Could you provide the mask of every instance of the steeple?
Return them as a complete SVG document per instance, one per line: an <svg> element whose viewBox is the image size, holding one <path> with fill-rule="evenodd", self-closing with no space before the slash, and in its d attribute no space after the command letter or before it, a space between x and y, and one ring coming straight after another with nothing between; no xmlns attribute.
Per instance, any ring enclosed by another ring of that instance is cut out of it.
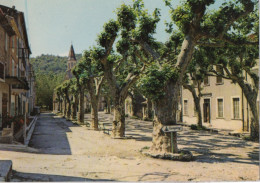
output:
<svg viewBox="0 0 260 183"><path fill-rule="evenodd" d="M71 69L75 66L77 62L74 50L72 43L71 45L68 57L67 65L67 69L66 73L67 71L65 78L66 80L69 79L73 78L73 74L71 73Z"/></svg>
<svg viewBox="0 0 260 183"><path fill-rule="evenodd" d="M68 60L75 60L76 62L76 59L74 49L72 44L71 43L70 52L69 50Z"/></svg>

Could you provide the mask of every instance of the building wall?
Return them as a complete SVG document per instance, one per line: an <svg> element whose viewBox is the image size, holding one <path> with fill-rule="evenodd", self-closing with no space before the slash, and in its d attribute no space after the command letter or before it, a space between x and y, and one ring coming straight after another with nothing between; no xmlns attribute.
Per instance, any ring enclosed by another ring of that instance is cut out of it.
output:
<svg viewBox="0 0 260 183"><path fill-rule="evenodd" d="M244 117L244 128L247 129L247 117L249 117L249 114L246 100L244 96L242 96L242 91L238 84L235 84L228 80L223 79L223 84L216 84L216 77L211 76L209 79L209 85L206 86L202 83L203 88L202 92L201 103L200 101L203 121L203 125L210 126L218 128L225 129L240 131L243 129L243 115ZM185 110L184 101L186 100L188 101L187 106L188 110L188 114L183 113L183 121L192 124L197 124L197 118L194 109L194 104L192 94L187 90L183 88L183 94L182 98L183 102L183 111ZM204 112L203 107L204 99L210 99L210 123L204 122ZM239 98L239 118L235 119L233 109L233 98ZM223 117L218 117L218 106L217 99L223 99ZM244 104L242 107L242 102ZM244 115L242 114L244 110Z"/></svg>

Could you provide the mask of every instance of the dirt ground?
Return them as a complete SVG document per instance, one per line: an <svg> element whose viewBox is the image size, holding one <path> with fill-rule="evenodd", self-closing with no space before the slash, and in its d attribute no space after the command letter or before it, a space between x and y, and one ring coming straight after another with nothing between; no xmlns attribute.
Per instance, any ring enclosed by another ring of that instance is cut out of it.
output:
<svg viewBox="0 0 260 183"><path fill-rule="evenodd" d="M105 134L101 131L93 131L84 126L78 126L64 119L49 113L43 113L38 119L35 130L30 143L30 147L38 150L38 153L26 152L18 152L21 150L8 150L0 149L0 159L8 159L13 161L13 167L14 171L12 181L120 181L238 181L259 180L259 144L243 140L239 138L231 136L226 136L214 133L203 131L193 131L185 127L183 131L179 133L178 140L179 148L191 151L195 157L195 161L189 162L184 162L154 159L149 157L144 156L140 153L140 149L149 147L151 144L152 122L131 119L127 117L126 124L126 133L127 139L112 139L109 135ZM105 124L106 129L111 127L112 116L103 113L99 113L100 122ZM91 115L86 115L88 121Z"/></svg>

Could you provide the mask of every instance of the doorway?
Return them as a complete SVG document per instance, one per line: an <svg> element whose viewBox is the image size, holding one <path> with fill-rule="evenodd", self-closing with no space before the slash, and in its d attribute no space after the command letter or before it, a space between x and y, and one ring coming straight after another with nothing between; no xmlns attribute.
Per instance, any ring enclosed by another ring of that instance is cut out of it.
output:
<svg viewBox="0 0 260 183"><path fill-rule="evenodd" d="M2 98L2 123L0 127L2 129L4 127L6 127L5 120L6 116L7 118L7 114L8 110L7 112L8 106L8 97L7 93L3 93Z"/></svg>
<svg viewBox="0 0 260 183"><path fill-rule="evenodd" d="M203 108L204 118L204 122L209 123L210 123L210 99L204 99Z"/></svg>

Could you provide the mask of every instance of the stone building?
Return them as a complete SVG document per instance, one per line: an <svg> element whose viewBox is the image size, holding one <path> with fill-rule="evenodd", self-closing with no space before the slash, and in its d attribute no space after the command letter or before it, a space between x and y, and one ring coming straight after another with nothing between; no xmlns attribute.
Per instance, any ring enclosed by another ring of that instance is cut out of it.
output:
<svg viewBox="0 0 260 183"><path fill-rule="evenodd" d="M35 84L34 79L34 73L29 61L29 57L31 53L28 40L27 33L24 16L23 12L20 12L15 9L15 7L10 8L5 6L0 5L0 128L6 127L5 121L5 117L8 115L14 116L18 115L29 114L33 110L35 98L35 92L34 88Z"/></svg>
<svg viewBox="0 0 260 183"><path fill-rule="evenodd" d="M250 131L250 127L251 115L250 108L240 86L237 84L232 83L232 81L219 77L210 76L206 78L202 84L203 89L202 92L201 102L200 102L202 113L203 125L217 128L222 129L238 131ZM196 124L197 122L194 101L191 92L186 89L182 89L182 103L183 117L183 121L192 124ZM258 74L258 66L251 69ZM245 74L247 80L250 84L251 78ZM259 107L259 97L257 101Z"/></svg>

